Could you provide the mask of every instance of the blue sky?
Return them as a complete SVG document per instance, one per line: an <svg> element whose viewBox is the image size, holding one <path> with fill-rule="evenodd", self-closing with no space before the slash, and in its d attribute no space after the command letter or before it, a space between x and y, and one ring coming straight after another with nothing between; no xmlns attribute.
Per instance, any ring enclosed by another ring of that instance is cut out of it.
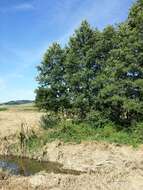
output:
<svg viewBox="0 0 143 190"><path fill-rule="evenodd" d="M67 41L68 38L79 25L82 20L87 19L92 26L101 29L110 24L115 24L124 21L127 17L129 9L135 0L0 0L0 102L19 99L34 99L34 90L37 85L35 79L37 72L36 67L40 62L45 51L52 42L57 41L64 45Z"/></svg>

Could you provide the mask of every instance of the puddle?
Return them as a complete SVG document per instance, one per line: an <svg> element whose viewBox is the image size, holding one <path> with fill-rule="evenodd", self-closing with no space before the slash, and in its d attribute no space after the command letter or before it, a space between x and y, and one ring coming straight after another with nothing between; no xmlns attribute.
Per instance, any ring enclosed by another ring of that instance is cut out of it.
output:
<svg viewBox="0 0 143 190"><path fill-rule="evenodd" d="M62 164L57 163L53 162L38 162L38 161L25 158L22 158L10 156L0 156L0 169L1 167L4 171L8 171L13 175L17 175L28 176L33 175L41 171L44 171L48 173L63 174L70 174L75 175L79 175L83 172L73 170L65 169L63 169Z"/></svg>

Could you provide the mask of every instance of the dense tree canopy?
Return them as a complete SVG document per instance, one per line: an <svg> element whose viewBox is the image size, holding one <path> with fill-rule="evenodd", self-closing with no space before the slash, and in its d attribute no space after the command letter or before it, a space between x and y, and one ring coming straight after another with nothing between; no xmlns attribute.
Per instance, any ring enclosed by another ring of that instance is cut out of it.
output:
<svg viewBox="0 0 143 190"><path fill-rule="evenodd" d="M68 43L65 48L61 48L59 44L55 43L48 49L44 56L42 63L38 68L39 74L37 79L39 83L39 87L36 91L36 102L39 107L43 109L43 108L49 111L70 113L82 120L85 120L89 114L94 112L95 117L100 114L101 118L105 118L122 126L131 126L134 122L143 121L143 0L138 0L133 6L126 21L115 27L111 26L106 27L103 31L91 28L87 21L83 21L80 27L75 31L74 35L70 38Z"/></svg>

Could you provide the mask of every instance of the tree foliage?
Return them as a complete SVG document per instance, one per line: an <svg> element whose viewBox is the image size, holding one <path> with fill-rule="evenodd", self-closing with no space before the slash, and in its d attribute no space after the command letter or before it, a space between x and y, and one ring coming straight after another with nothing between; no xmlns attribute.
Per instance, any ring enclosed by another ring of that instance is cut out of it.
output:
<svg viewBox="0 0 143 190"><path fill-rule="evenodd" d="M59 44L55 43L49 48L45 54L42 62L38 68L39 73L38 77L39 87L36 91L36 102L39 107L48 111L71 113L79 119L83 121L89 118L98 122L99 118L104 121L109 120L118 124L118 125L127 127L131 126L134 122L143 121L143 0L138 0L133 6L130 11L127 20L115 27L111 26L107 26L103 31L91 28L87 21L83 21L80 26L69 40L69 41L65 48L61 48Z"/></svg>

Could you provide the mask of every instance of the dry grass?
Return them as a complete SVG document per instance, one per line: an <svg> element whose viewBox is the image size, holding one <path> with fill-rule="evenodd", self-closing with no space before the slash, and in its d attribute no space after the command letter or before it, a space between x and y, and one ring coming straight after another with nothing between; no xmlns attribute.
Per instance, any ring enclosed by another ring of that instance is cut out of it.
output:
<svg viewBox="0 0 143 190"><path fill-rule="evenodd" d="M28 105L16 106L9 106L6 111L1 111L0 114L0 135L1 137L6 136L12 135L16 133L16 132L20 130L21 123L27 123L28 126L32 128L37 129L39 127L39 123L40 117L41 117L43 113L38 112L30 103L29 107Z"/></svg>

